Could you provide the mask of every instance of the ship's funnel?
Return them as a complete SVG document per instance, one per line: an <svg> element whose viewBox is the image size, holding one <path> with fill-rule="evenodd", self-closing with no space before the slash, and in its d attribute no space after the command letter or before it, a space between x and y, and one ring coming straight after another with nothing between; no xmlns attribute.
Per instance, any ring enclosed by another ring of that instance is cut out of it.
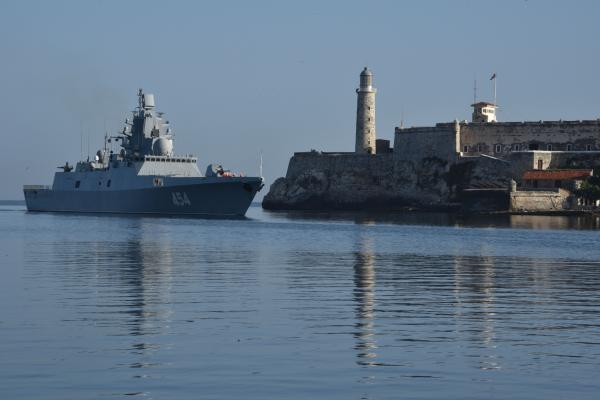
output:
<svg viewBox="0 0 600 400"><path fill-rule="evenodd" d="M144 94L144 108L149 109L149 108L153 108L155 107L154 96L153 94Z"/></svg>

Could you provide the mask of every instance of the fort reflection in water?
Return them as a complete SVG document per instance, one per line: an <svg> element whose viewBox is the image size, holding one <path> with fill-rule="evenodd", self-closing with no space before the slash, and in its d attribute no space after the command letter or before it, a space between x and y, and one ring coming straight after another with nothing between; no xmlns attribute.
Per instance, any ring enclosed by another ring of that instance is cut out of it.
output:
<svg viewBox="0 0 600 400"><path fill-rule="evenodd" d="M407 225L421 225L467 227L482 228L482 227L499 228L544 229L600 229L600 215L521 215L499 214L483 214L461 215L452 213L434 212L354 212L332 211L266 211L270 218L284 220L329 221L352 222L359 224L370 224L377 223Z"/></svg>

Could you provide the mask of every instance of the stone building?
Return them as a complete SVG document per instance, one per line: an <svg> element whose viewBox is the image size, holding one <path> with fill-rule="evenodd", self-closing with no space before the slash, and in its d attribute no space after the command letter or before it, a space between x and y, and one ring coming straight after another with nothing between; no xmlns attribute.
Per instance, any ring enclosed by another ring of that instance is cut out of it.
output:
<svg viewBox="0 0 600 400"><path fill-rule="evenodd" d="M558 121L496 122L496 106L486 102L474 103L473 119L471 122L439 123L431 127L395 128L395 152L401 153L414 152L415 148L428 147L430 151L444 153L448 150L449 145L460 156L470 156L487 155L500 158L504 158L513 152L538 150L575 152L590 151L600 151L600 120Z"/></svg>
<svg viewBox="0 0 600 400"><path fill-rule="evenodd" d="M360 85L357 91L356 133L355 152L349 153L312 151L295 153L290 161L286 176L275 181L263 201L263 207L269 209L387 209L410 208L444 210L464 210L466 204L473 209L486 210L517 210L525 212L559 211L578 203L571 196L570 187L577 184L571 174L559 171L576 169L589 171L600 166L600 120L516 122L497 122L497 104L486 102L473 103L472 120L441 123L427 127L395 127L393 149L389 148L389 141L376 139L375 122L375 93L372 72L365 68L360 75ZM542 178L569 175L569 179L538 179L538 185L549 185L557 186L543 191L528 187L532 180L523 177L539 176L527 171L549 171Z"/></svg>
<svg viewBox="0 0 600 400"><path fill-rule="evenodd" d="M522 180L523 187L533 189L547 189L560 188L571 191L574 191L581 188L582 183L587 179L593 176L593 169L567 169L563 170L559 169L547 169L545 170L528 170L523 173Z"/></svg>

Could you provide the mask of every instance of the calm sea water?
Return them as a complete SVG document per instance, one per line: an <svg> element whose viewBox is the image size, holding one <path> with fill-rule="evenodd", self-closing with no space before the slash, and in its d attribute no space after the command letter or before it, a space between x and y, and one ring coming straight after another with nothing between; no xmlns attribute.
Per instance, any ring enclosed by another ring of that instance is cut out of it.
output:
<svg viewBox="0 0 600 400"><path fill-rule="evenodd" d="M110 399L137 396L150 399L447 399L600 399L600 232L598 219L553 217L505 217L460 220L443 214L378 215L267 213L253 206L246 220L214 220L26 213L21 205L0 206L0 399Z"/></svg>

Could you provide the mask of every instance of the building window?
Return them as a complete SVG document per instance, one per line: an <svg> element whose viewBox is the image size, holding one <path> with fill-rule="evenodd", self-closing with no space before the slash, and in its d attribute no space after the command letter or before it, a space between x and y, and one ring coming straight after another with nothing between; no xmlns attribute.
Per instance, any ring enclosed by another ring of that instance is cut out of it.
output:
<svg viewBox="0 0 600 400"><path fill-rule="evenodd" d="M572 144L567 144L566 147L566 151L572 151Z"/></svg>
<svg viewBox="0 0 600 400"><path fill-rule="evenodd" d="M495 151L496 153L500 153L502 150L502 146L499 144L498 143L495 147Z"/></svg>
<svg viewBox="0 0 600 400"><path fill-rule="evenodd" d="M588 144L586 146L586 151L591 151L592 149L592 145Z"/></svg>
<svg viewBox="0 0 600 400"><path fill-rule="evenodd" d="M464 146L463 147L463 152L467 153L469 151L469 147L470 146L466 145Z"/></svg>
<svg viewBox="0 0 600 400"><path fill-rule="evenodd" d="M547 151L552 151L553 149L553 148L552 144L548 144L547 147Z"/></svg>
<svg viewBox="0 0 600 400"><path fill-rule="evenodd" d="M544 160L540 159L538 161L538 169L541 170L543 169L543 161Z"/></svg>
<svg viewBox="0 0 600 400"><path fill-rule="evenodd" d="M79 180L75 182L75 188L79 188L80 186L80 181Z"/></svg>

